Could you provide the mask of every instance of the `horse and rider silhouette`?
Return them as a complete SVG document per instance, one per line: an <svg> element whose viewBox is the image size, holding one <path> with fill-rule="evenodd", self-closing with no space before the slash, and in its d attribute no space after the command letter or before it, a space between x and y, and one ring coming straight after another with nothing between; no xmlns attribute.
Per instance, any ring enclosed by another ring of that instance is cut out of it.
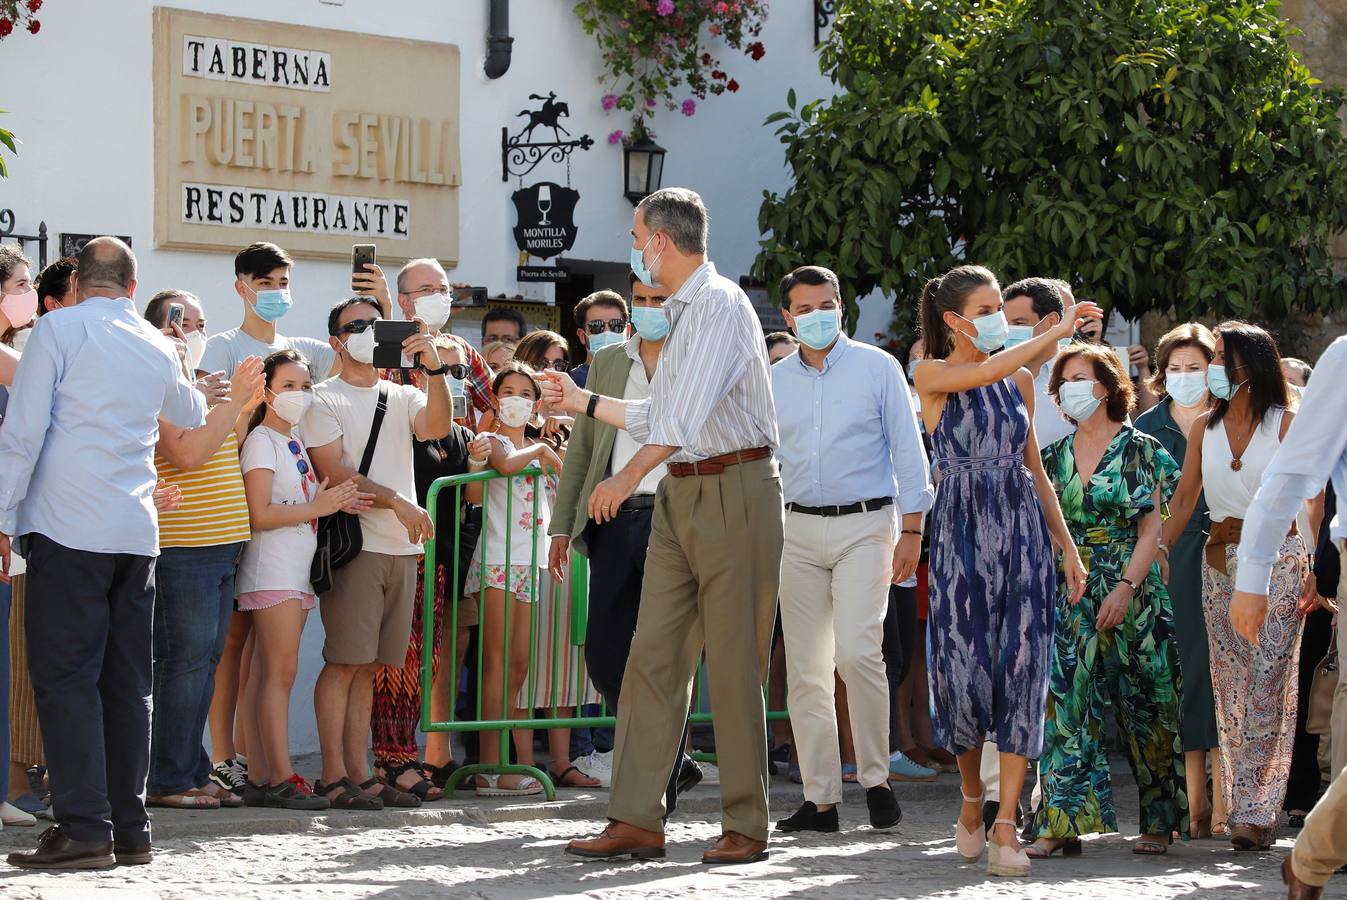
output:
<svg viewBox="0 0 1347 900"><path fill-rule="evenodd" d="M554 133L554 140L560 144L563 134L569 138L571 133L558 123L561 117L569 117L569 108L566 102L557 102L555 93L551 92L546 96L530 94L529 99L544 101L540 109L518 112L517 117L528 116L529 120L527 124L516 137L515 141L519 143L531 140L532 133L539 126L552 129Z"/></svg>

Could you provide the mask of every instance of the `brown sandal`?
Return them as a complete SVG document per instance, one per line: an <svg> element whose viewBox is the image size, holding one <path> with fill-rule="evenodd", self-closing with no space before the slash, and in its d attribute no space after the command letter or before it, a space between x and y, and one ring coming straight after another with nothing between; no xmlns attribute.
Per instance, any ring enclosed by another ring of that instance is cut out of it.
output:
<svg viewBox="0 0 1347 900"><path fill-rule="evenodd" d="M421 800L414 795L400 790L375 778L372 778L359 786L365 795L380 800L385 808L417 808L421 806ZM376 785L380 787L379 794L368 794L369 790Z"/></svg>
<svg viewBox="0 0 1347 900"><path fill-rule="evenodd" d="M376 811L384 809L384 805L379 798L369 796L360 791L348 777L343 778L330 784L319 781L314 783L314 794L327 797L331 804L331 808L335 810L360 811ZM333 797L331 792L340 788L342 792Z"/></svg>
<svg viewBox="0 0 1347 900"><path fill-rule="evenodd" d="M178 794L162 796L156 796L146 797L146 807L158 808L212 810L219 809L222 801L198 789L192 789Z"/></svg>

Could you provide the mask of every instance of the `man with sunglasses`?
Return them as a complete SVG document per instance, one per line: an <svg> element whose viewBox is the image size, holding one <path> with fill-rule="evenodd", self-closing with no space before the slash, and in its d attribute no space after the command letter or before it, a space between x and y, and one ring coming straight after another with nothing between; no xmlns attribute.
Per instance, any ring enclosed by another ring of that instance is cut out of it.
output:
<svg viewBox="0 0 1347 900"><path fill-rule="evenodd" d="M621 343L627 339L630 318L626 302L619 294L610 290L602 290L586 296L574 307L574 318L581 324L577 329L577 335L587 351L586 360L571 371L571 379L581 388L585 388L590 367L597 352L605 347Z"/></svg>
<svg viewBox="0 0 1347 900"><path fill-rule="evenodd" d="M322 785L316 787L339 809L370 809L384 805L418 806L419 798L369 777L365 747L371 719L374 675L381 665L403 666L411 629L417 558L434 531L429 515L417 503L413 471L414 439L429 441L445 437L453 426L451 397L446 379L449 371L426 327L403 342L403 351L428 380L427 390L382 380L373 364L375 322L382 316L369 298L354 297L336 304L329 315L330 344L341 360L340 374L314 387L314 400L301 429L317 476L337 485L355 476L361 490L374 495L373 508L361 514L362 549L353 560L334 572L332 588L322 594L320 608L325 632L324 665L314 690L322 759ZM358 471L365 455L371 456L367 472Z"/></svg>
<svg viewBox="0 0 1347 900"><path fill-rule="evenodd" d="M407 262L396 278L398 304L405 318L423 320L444 364L448 365L450 390L461 407L447 436L429 441L415 440L413 462L417 503L426 508L430 485L438 478L467 473L468 445L476 428L477 414L494 406L490 372L483 357L465 340L445 330L452 310L448 276L437 260L424 258ZM435 800L455 767L448 732L428 734L424 765L416 742L420 713L424 556L418 558L413 616L405 660L401 665L382 666L375 674L373 714L371 724L376 772L398 789L409 791L424 800ZM481 507L464 503L461 512L456 502L459 492L445 490L439 495L435 517L438 543L432 630L435 673L431 713L438 721L449 717L453 674L466 653L473 627L479 622L476 599L462 595L469 567L459 566L458 605L455 614L454 654L447 665L440 665L441 644L445 637L444 609L455 548L466 561L475 547L481 527ZM431 380L417 369L392 369L384 374L389 380L427 390ZM454 522L460 520L456 545Z"/></svg>

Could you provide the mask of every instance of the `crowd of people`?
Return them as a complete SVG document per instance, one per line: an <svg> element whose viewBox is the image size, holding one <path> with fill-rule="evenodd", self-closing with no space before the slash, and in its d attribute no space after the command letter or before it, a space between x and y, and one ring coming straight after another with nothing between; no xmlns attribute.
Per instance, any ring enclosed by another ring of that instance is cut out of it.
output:
<svg viewBox="0 0 1347 900"><path fill-rule="evenodd" d="M256 242L236 254L232 286L243 314L239 327L212 333L196 294L163 289L138 310L136 258L120 240L101 238L36 274L18 248L0 245L0 615L0 801L4 826L56 822L12 865L67 870L151 861L149 807L377 810L438 801L459 765L447 732L419 736L424 638L431 639L431 718L458 717L464 679L474 680L483 721L528 721L536 710L616 714L617 729L550 727L542 741L558 788L612 788L607 828L566 848L579 857L659 857L677 797L701 780L688 722L700 666L712 706L725 826L705 863L750 863L768 854L768 779L778 761L802 787L804 803L775 830L837 832L845 781L864 788L871 828L890 831L903 817L892 783L958 772L963 800L953 829L957 856L998 876L1027 876L1033 859L1082 853L1082 836L1118 831L1108 752L1120 747L1139 786L1141 826L1132 853L1164 855L1175 839L1225 838L1237 850L1268 850L1282 827L1304 830L1284 871L1295 896L1313 896L1347 857L1347 762L1347 690L1318 683L1319 662L1334 652L1347 454L1339 388L1347 342L1335 342L1316 367L1280 355L1274 335L1253 323L1179 324L1150 349L1104 344L1103 310L1054 277L1025 277L1004 288L988 268L960 265L923 288L919 336L902 359L846 336L839 279L823 266L801 265L777 286L788 331L765 336L749 299L707 259L708 215L696 193L675 187L648 196L635 211L629 296L599 290L574 308L584 362L572 367L572 342L501 308L482 317L479 348L450 329L453 284L435 259L410 260L391 281L372 263L328 313L326 340L281 335L295 264L278 245ZM322 768L313 782L294 770L288 730L303 630L313 608L323 621L323 665L313 692ZM509 747L489 728L462 749L479 760L536 765L533 731L515 727ZM588 558L584 654L570 654L572 558ZM469 780L480 796L532 796L544 786L517 768ZM378 324L397 317L414 323L388 348ZM436 478L477 473L460 487L429 498ZM1312 700L1329 691L1331 723L1310 722ZM769 730L763 691L790 714Z"/></svg>

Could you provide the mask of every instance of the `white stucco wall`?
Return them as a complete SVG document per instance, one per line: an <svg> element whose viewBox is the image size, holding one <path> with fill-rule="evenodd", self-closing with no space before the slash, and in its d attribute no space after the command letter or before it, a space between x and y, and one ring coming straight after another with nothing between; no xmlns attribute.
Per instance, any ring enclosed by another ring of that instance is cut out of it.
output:
<svg viewBox="0 0 1347 900"><path fill-rule="evenodd" d="M14 209L19 231L31 233L43 219L54 237L63 232L128 234L140 263L140 300L165 287L184 287L202 297L212 331L236 327L241 319L230 254L155 250L153 199L152 0L54 0L42 8L40 35L14 34L0 45L0 106L10 111L2 120L23 142L7 182L0 182L0 208ZM629 115L601 111L597 44L581 30L570 0L514 0L510 16L514 47L510 72L494 82L484 76L487 0L348 0L337 6L314 0L178 0L176 7L243 17L458 44L462 55L461 114L460 264L450 279L488 286L492 294L526 292L514 280L517 252L511 232L515 218L509 195L517 186L500 181L499 133L502 125L516 125L516 112L534 105L527 95L554 91L570 104L569 130L592 135L598 145L572 159L572 185L582 194L576 217L580 233L570 258L626 261L632 205L622 196L622 152L605 141L609 131L629 128ZM766 115L784 107L787 90L794 87L802 102L832 92L831 84L819 74L813 49L813 4L803 0L776 0L762 35L767 55L758 63L729 50L719 56L743 89L706 100L691 119L661 111L652 126L667 153L663 184L693 187L703 195L712 215L711 255L724 275L747 274L758 246L757 216L763 190L783 190L787 182L781 147L771 128L760 126ZM349 292L349 263L299 260L292 276L295 309L282 321L283 334L323 336L329 305ZM310 688L320 662L321 632L315 617L306 634L301 672L294 696L292 744L297 751L316 749ZM857 333L863 340L888 327L890 306L882 297L866 300ZM545 163L525 180L564 180L564 168ZM362 77L379 78L379 60L371 58ZM417 84L405 90L435 91L435 84ZM552 288L529 286L536 296Z"/></svg>

